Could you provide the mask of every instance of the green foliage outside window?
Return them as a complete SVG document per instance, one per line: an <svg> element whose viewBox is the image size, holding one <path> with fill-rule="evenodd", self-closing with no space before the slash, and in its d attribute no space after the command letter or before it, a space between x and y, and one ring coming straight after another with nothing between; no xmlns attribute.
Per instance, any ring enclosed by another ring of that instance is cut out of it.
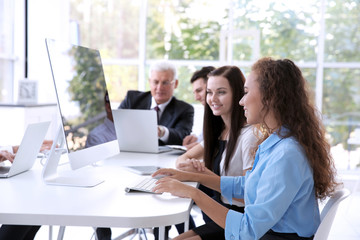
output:
<svg viewBox="0 0 360 240"><path fill-rule="evenodd" d="M316 84L316 62L319 49L318 40L320 29L320 0L312 1L300 1L243 0L233 1L233 7L229 9L228 1L148 0L146 32L146 59L194 60L209 61L209 65L213 65L212 61L219 61L221 32L229 31L229 17L233 16L232 29L237 30L257 30L260 34L260 56L270 56L276 58L289 58L298 63L310 63L314 67L307 67L302 70L311 87L315 90ZM99 0L93 1L89 10L91 22L85 22L79 6L88 1L72 0L73 17L80 24L82 43L100 49L106 58L137 58L139 49L139 13L142 1L111 1L113 6L109 7L109 1ZM322 111L325 123L333 145L340 143L347 149L346 141L355 127L360 127L360 85L360 76L359 69L324 67L323 102ZM360 62L360 2L356 0L329 0L326 5L325 20L325 43L324 62ZM110 76L110 86L115 86L122 90L115 91L125 95L126 90L136 88L138 79L136 65L119 65L106 66L106 74ZM194 104L189 80L192 73L201 66L194 64L179 67L179 76L180 84L175 93L178 98ZM234 38L233 59L239 61L253 61L253 38L239 35ZM116 94L116 98L119 102L123 97Z"/></svg>

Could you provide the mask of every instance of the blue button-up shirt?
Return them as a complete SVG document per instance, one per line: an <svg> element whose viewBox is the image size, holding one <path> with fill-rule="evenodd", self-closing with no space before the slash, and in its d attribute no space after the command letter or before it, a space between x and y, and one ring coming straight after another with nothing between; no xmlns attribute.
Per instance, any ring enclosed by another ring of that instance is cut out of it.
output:
<svg viewBox="0 0 360 240"><path fill-rule="evenodd" d="M230 202L232 198L244 198L245 202L245 214L230 210L226 216L225 234L226 239L259 239L270 229L276 232L289 233L296 233L300 236L307 237L313 236L320 223L320 218L318 204L315 195L313 176L312 171L303 148L293 137L287 138L281 138L278 134L274 133L267 138L259 147L256 153L254 165L252 171L248 171L245 176L235 177L225 176L221 177L221 192Z"/></svg>

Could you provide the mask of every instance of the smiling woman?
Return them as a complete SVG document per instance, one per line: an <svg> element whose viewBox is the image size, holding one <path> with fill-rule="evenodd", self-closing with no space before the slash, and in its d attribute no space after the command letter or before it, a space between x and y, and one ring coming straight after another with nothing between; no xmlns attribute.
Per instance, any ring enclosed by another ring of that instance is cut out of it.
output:
<svg viewBox="0 0 360 240"><path fill-rule="evenodd" d="M333 160L330 154L330 147L325 138L325 133L317 113L309 98L305 81L300 70L291 60L285 59L274 60L270 58L264 58L259 60L253 65L250 78L245 81L245 94L239 103L245 107L247 122L260 125L264 133L258 141L253 168L243 176L217 176L167 169L160 169L152 175L162 174L169 176L159 180L153 191L158 192L169 192L174 195L190 198L219 226L224 228L225 239L259 239L263 240L288 239L295 239L299 240L312 239L320 223L320 215L317 201L333 194L337 185L335 178L335 170ZM245 204L245 209L244 213L233 210L227 206L223 206L213 200L198 189L187 186L179 181L196 181L218 192L232 204L234 199L244 198ZM175 240L188 239L195 236L190 232L178 236Z"/></svg>
<svg viewBox="0 0 360 240"><path fill-rule="evenodd" d="M207 88L207 93L206 95L207 103L210 107L212 111L215 116L222 116L225 121L225 118L228 122L229 121L231 116L232 102L232 96L233 94L227 79L221 76L212 76L208 79Z"/></svg>
<svg viewBox="0 0 360 240"><path fill-rule="evenodd" d="M244 111L238 103L243 94L243 86L245 79L240 69L235 66L224 66L211 71L208 75L205 112L204 121L204 141L196 145L178 158L176 164L177 168L184 171L211 176L233 176L244 175L247 171L251 169L253 162L253 157L250 150L255 147L256 139L253 126L247 125L245 121ZM224 229L220 227L204 213L203 218L206 224L199 226L180 236L185 238L191 235L205 239L224 239ZM230 202L218 193L202 185L198 188L222 205L239 212L244 212L244 202L240 199L233 199L233 205L228 204Z"/></svg>
<svg viewBox="0 0 360 240"><path fill-rule="evenodd" d="M239 104L243 106L244 106L245 115L247 120L248 125L249 124L256 124L260 122L264 117L262 114L263 106L261 102L261 97L259 89L259 84L256 80L257 76L255 72L251 72L247 78L246 83L244 86L244 92L245 90L244 96L241 100Z"/></svg>

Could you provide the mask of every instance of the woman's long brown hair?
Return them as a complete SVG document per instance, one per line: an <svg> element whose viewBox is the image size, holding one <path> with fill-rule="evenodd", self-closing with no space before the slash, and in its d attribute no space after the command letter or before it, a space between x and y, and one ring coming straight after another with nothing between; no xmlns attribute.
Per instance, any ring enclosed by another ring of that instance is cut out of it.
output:
<svg viewBox="0 0 360 240"><path fill-rule="evenodd" d="M231 115L231 122L229 138L226 147L226 153L224 166L226 171L236 146L237 139L246 123L246 119L244 115L244 110L239 104L240 99L244 96L244 88L245 78L240 69L235 66L224 66L219 68L218 68L209 73L208 77L215 76L221 76L227 79L229 83L233 96ZM204 114L203 134L204 138L204 156L205 166L213 171L213 162L218 150L218 140L225 126L221 116L214 116L210 107L206 103Z"/></svg>
<svg viewBox="0 0 360 240"><path fill-rule="evenodd" d="M310 100L309 91L306 81L303 77L300 69L289 59L274 60L270 58L262 58L253 65L252 70L256 75L262 97L263 110L264 116L270 111L273 111L274 115L280 126L286 127L290 130L287 135L282 137L294 136L304 149L310 165L313 171L313 175L316 197L322 200L333 193L337 185L335 178L336 173L332 157L330 153L330 146L325 137L325 129L320 119L320 115L316 110ZM271 131L266 125L262 125L265 130L264 138L258 142L264 141Z"/></svg>

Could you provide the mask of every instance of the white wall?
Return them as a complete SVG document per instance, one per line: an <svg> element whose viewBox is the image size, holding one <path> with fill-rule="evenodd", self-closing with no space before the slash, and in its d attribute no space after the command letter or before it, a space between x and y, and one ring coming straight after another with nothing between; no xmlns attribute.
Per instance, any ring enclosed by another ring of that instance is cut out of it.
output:
<svg viewBox="0 0 360 240"><path fill-rule="evenodd" d="M69 29L70 24L69 9L70 9L69 0L29 0L28 7L28 79L37 81L38 85L38 99L37 103L42 104L56 104L57 100L45 43L45 39L49 38L68 42L70 38ZM52 107L26 108L15 108L11 110L12 116L14 120L8 123L1 124L4 126L11 124L17 129L5 129L1 128L1 132L8 137L0 139L9 144L19 144L27 124L39 121L46 121L50 120L52 123L47 135L47 139L53 139L60 123L60 117L57 106ZM18 83L24 77L24 71L20 74L16 74L14 84L14 97L15 103L18 102ZM18 7L16 15L24 15L24 9ZM20 57L18 66L23 69L24 60ZM22 49L22 45L17 42L16 49ZM4 108L3 111L10 111L10 108ZM19 57L24 55L18 54Z"/></svg>
<svg viewBox="0 0 360 240"><path fill-rule="evenodd" d="M194 110L194 123L192 132L198 135L202 132L203 128L203 122L204 106L201 104L193 104Z"/></svg>
<svg viewBox="0 0 360 240"><path fill-rule="evenodd" d="M53 139L58 128L59 115L58 113L57 106L50 106L28 107L12 107L0 106L0 116L3 116L1 120L0 129L0 146L9 145L19 145L22 139L24 133L28 124L33 123L47 121L51 122L49 129L45 138L48 139Z"/></svg>
<svg viewBox="0 0 360 240"><path fill-rule="evenodd" d="M28 47L28 79L38 81L38 103L56 103L55 92L45 42L45 38L49 38L64 41L69 41L69 27L70 23L69 18L69 0L30 0L28 5Z"/></svg>

